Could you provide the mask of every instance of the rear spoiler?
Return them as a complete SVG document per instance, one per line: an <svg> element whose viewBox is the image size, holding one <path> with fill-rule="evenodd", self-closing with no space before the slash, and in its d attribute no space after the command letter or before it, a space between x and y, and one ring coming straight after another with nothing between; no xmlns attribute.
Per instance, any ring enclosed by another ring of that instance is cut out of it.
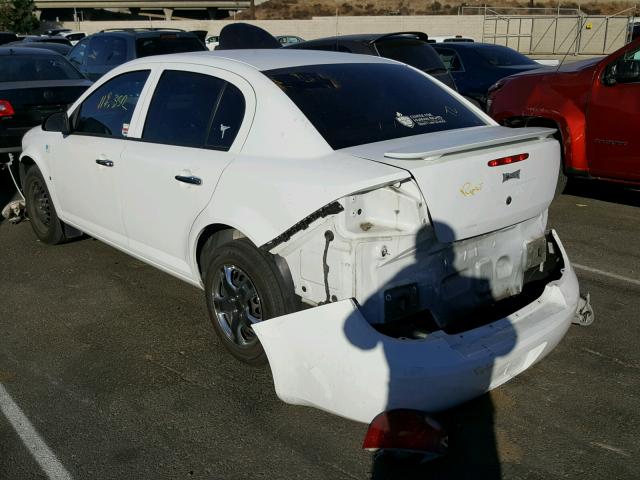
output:
<svg viewBox="0 0 640 480"><path fill-rule="evenodd" d="M448 154L456 153L512 143L517 143L528 140L537 139L542 139L552 136L557 130L542 127L514 129L505 127L473 127L467 130L463 136L460 130L452 130L450 134L436 136L431 140L424 138L412 145L384 154L386 158L405 160L421 160L425 159L434 160Z"/></svg>
<svg viewBox="0 0 640 480"><path fill-rule="evenodd" d="M425 42L429 43L429 38L427 34L423 32L418 32L408 31L406 32L396 32L382 35L369 42L370 44L374 44L382 40L393 37L407 35L415 36L419 39Z"/></svg>

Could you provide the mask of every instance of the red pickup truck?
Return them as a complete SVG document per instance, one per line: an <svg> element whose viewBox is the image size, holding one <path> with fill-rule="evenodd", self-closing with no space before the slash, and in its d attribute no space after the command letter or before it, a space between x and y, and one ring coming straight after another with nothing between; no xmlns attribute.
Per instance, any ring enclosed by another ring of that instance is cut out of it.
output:
<svg viewBox="0 0 640 480"><path fill-rule="evenodd" d="M559 68L534 70L499 80L489 91L488 112L498 122L507 126L548 126L558 129L558 138L563 146L563 167L559 173L557 194L564 189L568 176L579 176L640 185L640 37L607 57L566 64Z"/></svg>

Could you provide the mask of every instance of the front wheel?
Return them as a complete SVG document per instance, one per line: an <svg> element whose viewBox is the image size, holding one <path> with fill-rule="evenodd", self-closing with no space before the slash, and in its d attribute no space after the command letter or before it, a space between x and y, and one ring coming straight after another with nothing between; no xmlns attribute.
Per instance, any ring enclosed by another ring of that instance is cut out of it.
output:
<svg viewBox="0 0 640 480"><path fill-rule="evenodd" d="M48 189L45 181L38 167L32 166L26 173L24 181L24 189L26 201L26 209L33 230L38 239L45 243L53 245L63 243L66 239L63 223L59 220Z"/></svg>
<svg viewBox="0 0 640 480"><path fill-rule="evenodd" d="M243 362L252 365L261 365L267 362L266 355L252 327L256 323L294 311L294 293L285 281L272 256L259 250L245 238L223 244L211 253L206 271L205 288L208 311L216 333L230 353Z"/></svg>

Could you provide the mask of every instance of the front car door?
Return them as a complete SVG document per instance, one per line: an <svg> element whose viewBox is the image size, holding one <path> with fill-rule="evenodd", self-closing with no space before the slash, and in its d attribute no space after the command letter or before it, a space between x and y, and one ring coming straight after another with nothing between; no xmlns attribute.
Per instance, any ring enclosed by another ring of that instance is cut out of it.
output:
<svg viewBox="0 0 640 480"><path fill-rule="evenodd" d="M640 180L640 137L638 133L640 122L640 43L637 42L623 53L603 65L595 78L587 114L587 151L590 173L595 176L621 180L636 181Z"/></svg>
<svg viewBox="0 0 640 480"><path fill-rule="evenodd" d="M57 193L63 220L92 235L122 246L127 244L122 222L120 195L118 181L121 155L125 147L127 134L139 100L143 93L149 70L139 70L125 73L110 79L91 93L79 104L70 117L72 133L48 147L51 155Z"/></svg>
<svg viewBox="0 0 640 480"><path fill-rule="evenodd" d="M140 140L129 143L123 157L121 179L124 222L132 252L159 267L186 280L195 280L189 261L189 233L197 217L209 203L223 170L238 153L247 135L255 106L253 91L246 81L228 72L209 67L190 65L177 65L173 68L167 65L157 73L157 81L153 94L145 103L144 122L139 122L139 128L131 134Z"/></svg>

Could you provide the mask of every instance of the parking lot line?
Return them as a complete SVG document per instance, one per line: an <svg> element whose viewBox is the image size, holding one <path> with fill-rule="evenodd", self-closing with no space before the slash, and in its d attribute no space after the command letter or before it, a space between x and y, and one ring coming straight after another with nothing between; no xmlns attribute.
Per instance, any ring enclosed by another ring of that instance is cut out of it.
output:
<svg viewBox="0 0 640 480"><path fill-rule="evenodd" d="M45 473L49 480L71 480L72 477L39 435L29 420L12 398L2 384L0 384L0 410L11 424L34 459Z"/></svg>
<svg viewBox="0 0 640 480"><path fill-rule="evenodd" d="M593 273L635 285L640 286L640 280L612 273L598 269L579 264L573 263L571 264L577 269Z"/></svg>

